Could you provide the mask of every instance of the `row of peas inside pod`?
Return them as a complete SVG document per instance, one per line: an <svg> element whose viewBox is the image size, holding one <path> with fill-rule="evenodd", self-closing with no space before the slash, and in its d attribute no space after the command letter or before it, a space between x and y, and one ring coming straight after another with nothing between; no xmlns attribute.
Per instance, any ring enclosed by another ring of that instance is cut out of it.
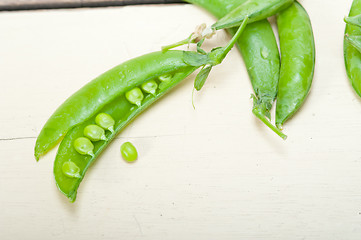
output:
<svg viewBox="0 0 361 240"><path fill-rule="evenodd" d="M107 141L107 138L105 134L105 130L109 130L110 132L114 132L114 126L115 122L113 118L109 114L105 113L100 113L96 116L95 121L97 125L93 124L86 126L83 131L84 137L80 137L76 139L73 143L74 149L80 154L85 155L89 155L94 158L94 154L93 152L94 146L92 142L101 141L99 140ZM80 168L73 162L69 160L63 164L62 169L63 173L67 176L71 178L81 178L80 172Z"/></svg>
<svg viewBox="0 0 361 240"><path fill-rule="evenodd" d="M94 146L92 142L103 141L108 141L104 130L108 130L113 134L114 130L115 121L109 114L105 113L99 113L95 119L96 124L91 124L85 127L83 133L85 135L74 140L73 144L74 148L79 154L84 155L88 155L94 158L94 154L93 152ZM156 80L151 80L142 84L140 89L138 86L132 89L125 94L126 99L131 103L137 105L135 106L140 107L144 98L143 90L146 94L150 94L154 95L159 86ZM124 159L129 162L133 162L137 159L138 155L137 151L133 144L129 142L127 142L121 145L121 154ZM63 164L62 170L64 174L68 177L73 178L81 178L80 172L80 168L73 162L70 160ZM170 81L172 77L171 73L158 77L159 82L163 82Z"/></svg>

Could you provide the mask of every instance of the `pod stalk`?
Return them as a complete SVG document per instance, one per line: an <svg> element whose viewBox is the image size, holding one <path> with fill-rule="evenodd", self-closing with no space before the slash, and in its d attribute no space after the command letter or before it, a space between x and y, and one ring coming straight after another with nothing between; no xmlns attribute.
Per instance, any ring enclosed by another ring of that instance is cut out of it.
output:
<svg viewBox="0 0 361 240"><path fill-rule="evenodd" d="M222 59L225 58L225 57L232 48L243 32L245 28L247 25L249 18L247 15L242 22L241 26L240 26L235 34L225 48L222 55Z"/></svg>
<svg viewBox="0 0 361 240"><path fill-rule="evenodd" d="M188 44L193 43L191 40L192 35L189 36L189 37L185 39L175 43L169 45L163 46L162 47L162 52L165 52L171 49L181 46Z"/></svg>
<svg viewBox="0 0 361 240"><path fill-rule="evenodd" d="M274 132L284 140L286 140L288 136L281 132L281 130L275 126L262 114L260 109L256 108L253 108L252 113L257 117L267 126Z"/></svg>

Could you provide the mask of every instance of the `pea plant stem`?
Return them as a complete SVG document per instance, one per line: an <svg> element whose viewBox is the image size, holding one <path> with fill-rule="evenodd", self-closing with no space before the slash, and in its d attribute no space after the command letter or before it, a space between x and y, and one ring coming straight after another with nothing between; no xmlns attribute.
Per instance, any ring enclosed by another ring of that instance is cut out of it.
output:
<svg viewBox="0 0 361 240"><path fill-rule="evenodd" d="M162 47L162 51L164 52L177 47L185 45L190 43L194 43L191 40L192 35L189 36L189 37L185 39L175 43L169 45L163 46Z"/></svg>
<svg viewBox="0 0 361 240"><path fill-rule="evenodd" d="M273 125L272 124L264 115L265 114L262 114L260 110L256 108L255 107L252 111L260 120L272 130L279 136L284 140L288 139L287 138L287 135L283 134L280 129Z"/></svg>
<svg viewBox="0 0 361 240"><path fill-rule="evenodd" d="M241 25L238 29L237 31L231 40L227 45L224 50L222 54L222 58L221 59L225 58L225 57L232 48L243 32L245 28L247 25L249 19L248 16L246 16L243 21Z"/></svg>

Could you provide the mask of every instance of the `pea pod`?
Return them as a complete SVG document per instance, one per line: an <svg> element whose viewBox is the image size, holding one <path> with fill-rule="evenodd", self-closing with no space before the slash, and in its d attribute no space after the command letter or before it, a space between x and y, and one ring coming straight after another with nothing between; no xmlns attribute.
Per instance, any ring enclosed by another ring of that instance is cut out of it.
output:
<svg viewBox="0 0 361 240"><path fill-rule="evenodd" d="M160 83L158 91L154 94L150 94L146 95L142 103L141 107L138 107L126 99L125 95L119 96L99 110L99 112L109 114L115 121L114 132L107 131L106 136L109 141L103 141L93 142L94 148L94 156L85 156L78 153L73 146L73 142L78 138L82 136L84 128L91 124L95 124L95 116L74 127L66 134L59 147L54 164L54 174L56 183L58 188L64 195L68 197L71 202L74 202L76 198L77 190L87 170L95 159L97 158L102 151L117 134L139 114L150 105L157 100L180 82L195 70L198 68L196 67L187 67L180 72L175 73L171 81L162 83ZM80 178L70 178L63 173L62 166L70 159L80 168Z"/></svg>
<svg viewBox="0 0 361 240"><path fill-rule="evenodd" d="M345 35L345 40L360 52L361 52L361 35Z"/></svg>
<svg viewBox="0 0 361 240"><path fill-rule="evenodd" d="M361 97L361 54L355 47L352 43L345 39L344 42L344 58L347 74L353 88L357 94ZM352 4L350 12L348 17L353 17L361 14L361 0L354 0ZM346 36L354 36L361 35L361 28L355 25L347 24L345 31Z"/></svg>
<svg viewBox="0 0 361 240"><path fill-rule="evenodd" d="M315 60L315 49L314 40L311 23L308 15L304 8L297 2L295 3L285 10L279 13L277 17L277 22L279 34L281 54L282 58L279 84L276 108L276 124L280 129L285 122L285 121L291 117L301 106L309 92L312 82L314 72Z"/></svg>
<svg viewBox="0 0 361 240"><path fill-rule="evenodd" d="M268 119L270 119L270 112L278 91L278 84L280 68L280 58L277 43L272 28L267 19L265 19L247 25L242 35L237 41L237 45L242 55L255 93L253 113L277 134L284 139L288 137L277 128L272 125ZM224 16L231 11L248 0L234 0L230 1L214 0L210 1L204 0L188 0L188 2L195 4L204 8L219 18ZM233 35L235 31L234 27L227 30Z"/></svg>
<svg viewBox="0 0 361 240"><path fill-rule="evenodd" d="M349 16L344 19L344 20L347 24L354 25L360 27L361 27L361 14L358 14L354 16Z"/></svg>
<svg viewBox="0 0 361 240"><path fill-rule="evenodd" d="M89 166L116 135L139 114L198 68L207 65L215 65L221 63L243 31L247 23L247 18L227 46L214 49L209 53L204 55L199 53L186 51L172 51L151 53L128 61L112 69L86 85L64 102L47 122L38 138L35 150L35 156L48 150L64 133L65 135L58 149L54 165L54 176L59 190L73 202L76 198L77 190ZM106 130L105 137L106 141L97 141L103 133L97 132L93 142L83 136L86 128L96 124ZM142 93L141 87L145 82L154 81L153 86L159 87L155 91ZM88 109L77 104L78 99L83 104L91 104ZM58 124L58 120L64 120L64 125Z"/></svg>
<svg viewBox="0 0 361 240"><path fill-rule="evenodd" d="M183 51L169 51L167 52L156 52L132 59L111 69L90 82L67 99L53 114L48 120L42 129L37 139L35 147L35 156L37 160L58 143L61 138L74 126L88 119L107 104L121 94L131 90L134 86L138 86L147 81L155 78L163 74L185 70L189 67L183 60Z"/></svg>
<svg viewBox="0 0 361 240"><path fill-rule="evenodd" d="M211 27L217 30L219 29L235 27L240 25L246 16L250 19L249 23L258 21L274 15L279 12L285 9L292 4L295 0L248 0L243 2L230 12L215 23Z"/></svg>

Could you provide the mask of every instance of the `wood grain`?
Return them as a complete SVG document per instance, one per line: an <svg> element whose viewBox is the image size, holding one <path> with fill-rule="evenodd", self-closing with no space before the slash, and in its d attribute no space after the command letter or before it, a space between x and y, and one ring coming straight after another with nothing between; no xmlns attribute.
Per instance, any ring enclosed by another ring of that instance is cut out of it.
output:
<svg viewBox="0 0 361 240"><path fill-rule="evenodd" d="M0 11L28 10L39 9L46 9L69 8L94 7L122 6L127 5L155 4L162 4L179 3L184 2L179 0L2 0L0 3Z"/></svg>
<svg viewBox="0 0 361 240"><path fill-rule="evenodd" d="M57 190L52 171L56 148L37 162L33 156L35 140L43 125L59 104L86 83L108 69L128 59L153 51L159 51L159 47L187 37L197 24L204 22L211 24L215 19L199 8L186 4L62 10L3 12L0 16L0 240L104 240L346 240L361 240L361 102L350 86L344 68L342 45L345 24L342 19L348 13L352 0L325 1L321 0L301 0L310 15L314 30L317 50L315 76L311 92L302 108L284 127L289 139L285 142L269 130L252 115L251 86L246 69L237 50L233 49L221 65L214 67L203 89L194 95L195 111L192 106L193 75L142 114L123 131L90 168L79 189L77 200L73 205ZM139 159L131 165L121 159L119 147L124 141L131 141L138 149ZM212 39L203 44L208 50L212 47L225 45L230 38L223 30Z"/></svg>

